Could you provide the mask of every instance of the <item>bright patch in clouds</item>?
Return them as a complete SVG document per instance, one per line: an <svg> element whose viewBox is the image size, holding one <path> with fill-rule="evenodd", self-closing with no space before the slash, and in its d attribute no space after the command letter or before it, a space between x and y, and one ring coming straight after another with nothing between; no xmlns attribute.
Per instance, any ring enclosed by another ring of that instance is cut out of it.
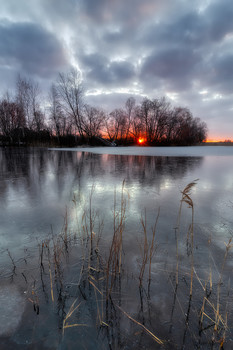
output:
<svg viewBox="0 0 233 350"><path fill-rule="evenodd" d="M178 99L179 94L174 92L167 92L166 95L170 100L175 101Z"/></svg>

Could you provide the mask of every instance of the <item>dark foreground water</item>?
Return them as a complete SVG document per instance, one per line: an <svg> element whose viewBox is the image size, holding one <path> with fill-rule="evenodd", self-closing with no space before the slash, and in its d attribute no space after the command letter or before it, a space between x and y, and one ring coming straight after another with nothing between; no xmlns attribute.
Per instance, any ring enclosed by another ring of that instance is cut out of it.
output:
<svg viewBox="0 0 233 350"><path fill-rule="evenodd" d="M129 148L70 150L20 149L0 149L0 339L1 349L143 349L167 348L172 349L219 348L223 343L226 350L233 347L232 332L232 252L230 239L233 233L233 147L169 148L153 149ZM183 202L179 216L181 192L193 180L197 180L190 193L193 204L193 209ZM110 250L114 229L114 222L116 239ZM153 240L153 229L157 218L157 223ZM162 340L162 346L152 335ZM192 227L192 213L194 218Z"/></svg>

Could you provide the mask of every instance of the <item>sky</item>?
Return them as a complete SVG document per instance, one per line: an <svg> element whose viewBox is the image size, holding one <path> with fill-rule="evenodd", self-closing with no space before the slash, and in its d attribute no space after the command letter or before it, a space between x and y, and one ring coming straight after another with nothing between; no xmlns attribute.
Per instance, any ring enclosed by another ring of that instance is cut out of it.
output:
<svg viewBox="0 0 233 350"><path fill-rule="evenodd" d="M145 97L152 99L166 96L173 106L180 106L189 108L193 115L206 122L208 127L208 139L215 140L233 139L233 4L231 0L73 0L0 0L0 93L1 97L7 91L14 91L18 73L39 83L45 97L52 83L56 81L59 72L67 72L71 67L75 67L81 71L85 94L85 103L104 108L107 112L123 106L128 97L133 96L139 103Z"/></svg>

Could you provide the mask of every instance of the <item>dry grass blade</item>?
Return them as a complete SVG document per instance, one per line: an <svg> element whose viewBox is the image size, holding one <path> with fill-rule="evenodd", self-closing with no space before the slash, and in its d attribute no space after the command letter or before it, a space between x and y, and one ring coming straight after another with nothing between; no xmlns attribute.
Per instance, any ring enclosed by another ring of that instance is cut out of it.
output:
<svg viewBox="0 0 233 350"><path fill-rule="evenodd" d="M78 326L88 326L84 324L71 324L73 325L66 324L67 320L71 317L74 312L74 311L78 309L81 303L81 301L75 308L74 306L77 300L77 298L72 304L66 316L63 321L63 336L64 334L64 330L67 328Z"/></svg>
<svg viewBox="0 0 233 350"><path fill-rule="evenodd" d="M98 291L98 293L100 293L103 297L103 294L96 286L90 279L89 282L94 288L94 289Z"/></svg>
<svg viewBox="0 0 233 350"><path fill-rule="evenodd" d="M214 313L215 317L215 320L214 320L204 312L204 310L203 305L201 311L202 315L207 317L209 319L215 324L215 328L217 328L217 326L219 323L220 322L224 328L225 329L227 329L227 325L223 318L219 312L218 304L217 302L217 307L206 297L203 298L203 303L207 303L211 308ZM194 272L197 278L197 279L201 286L204 291L206 291L206 289L205 287L198 276L196 271L194 268ZM212 289L212 274L210 273L208 282L209 281L211 287Z"/></svg>
<svg viewBox="0 0 233 350"><path fill-rule="evenodd" d="M88 325L86 324L70 324L66 325L62 328L65 329L75 327L81 326L85 326L88 327Z"/></svg>
<svg viewBox="0 0 233 350"><path fill-rule="evenodd" d="M142 262L139 276L139 280L140 286L142 286L142 282L145 270L146 265L148 261L148 255L149 249L147 235L147 230L146 225L147 227L146 214L146 209L145 212L145 218L141 217L141 222L143 229L144 238L144 242L142 252Z"/></svg>
<svg viewBox="0 0 233 350"><path fill-rule="evenodd" d="M141 323L137 321L122 309L120 306L116 305L119 310L132 321L138 325L148 334L159 344L162 345L164 345L164 341L163 341L156 336L147 328L142 324Z"/></svg>
<svg viewBox="0 0 233 350"><path fill-rule="evenodd" d="M52 275L50 261L49 263L49 269L50 283L50 289L52 302L54 302L54 298L53 287Z"/></svg>
<svg viewBox="0 0 233 350"><path fill-rule="evenodd" d="M64 320L65 323L66 321L70 316L71 318L71 316L76 309L78 309L81 303L81 301L74 309L75 302L76 304L77 298L72 304Z"/></svg>

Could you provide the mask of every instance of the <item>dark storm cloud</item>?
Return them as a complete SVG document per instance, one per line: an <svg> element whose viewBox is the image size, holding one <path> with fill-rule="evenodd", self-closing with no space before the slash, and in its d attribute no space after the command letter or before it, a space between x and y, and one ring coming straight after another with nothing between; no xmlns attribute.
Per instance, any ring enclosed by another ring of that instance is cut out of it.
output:
<svg viewBox="0 0 233 350"><path fill-rule="evenodd" d="M212 40L220 40L227 34L233 31L233 5L231 0L223 0L221 1L216 1L212 3L206 11L205 13L206 19L206 21L209 25L209 35Z"/></svg>
<svg viewBox="0 0 233 350"><path fill-rule="evenodd" d="M64 27L70 27L70 26L74 28L78 27L77 24L77 20L82 13L80 7L80 0L37 0L38 2L37 11L38 19L42 17L49 18L49 25L54 27L56 35L57 34L57 30L62 31ZM39 16L38 14L39 11Z"/></svg>
<svg viewBox="0 0 233 350"><path fill-rule="evenodd" d="M209 5L205 10L201 11L197 8L187 10L183 13L179 13L175 16L165 18L157 23L150 23L145 26L144 30L141 34L141 40L147 45L155 45L159 44L163 47L165 45L170 46L170 45L178 47L185 44L185 45L194 47L198 49L202 47L208 49L207 45L222 40L226 35L233 32L233 8L231 0L224 0L220 1L215 1L209 4Z"/></svg>
<svg viewBox="0 0 233 350"><path fill-rule="evenodd" d="M142 65L141 74L141 78L145 84L149 81L153 84L157 77L162 79L168 85L175 87L179 90L182 89L186 89L191 82L191 78L197 68L197 64L201 57L197 54L187 48L184 47L180 48L175 48L167 49L159 53L155 52L146 58Z"/></svg>
<svg viewBox="0 0 233 350"><path fill-rule="evenodd" d="M175 46L177 47L186 45L190 46L194 44L196 45L200 45L200 38L202 43L204 38L203 24L198 14L194 12L182 15L184 16L178 18L173 19L166 18L163 22L148 24L140 35L139 39L144 47L153 46L157 48L167 46L165 47Z"/></svg>
<svg viewBox="0 0 233 350"><path fill-rule="evenodd" d="M88 17L95 21L115 22L111 24L118 23L127 24L128 27L132 25L135 26L140 22L146 17L148 19L154 12L154 10L164 8L164 1L160 0L129 0L125 1L117 0L80 0L81 8ZM171 3L171 0L169 0L165 6L165 7Z"/></svg>
<svg viewBox="0 0 233 350"><path fill-rule="evenodd" d="M224 45L226 38L233 34L233 7L229 0L211 2L205 9L195 8L186 9L183 13L179 13L175 16L163 18L159 21L146 24L137 39L137 45L143 48L145 52L150 51L145 56L142 64L140 77L145 90L148 85L148 81L151 86L157 84L157 87L169 88L180 91L188 88L192 89L194 82L196 87L208 85L209 89L217 89L224 93L232 93L232 58L233 50L229 51L229 44Z"/></svg>
<svg viewBox="0 0 233 350"><path fill-rule="evenodd" d="M126 41L125 33L123 33L119 31L107 31L107 32L103 34L103 40L110 45L120 45L125 41Z"/></svg>
<svg viewBox="0 0 233 350"><path fill-rule="evenodd" d="M48 77L53 75L54 71L60 70L66 66L66 58L62 46L56 37L41 26L31 23L14 23L6 21L0 25L0 64L3 66L12 66L12 69L14 69L15 64L21 72L22 71L27 74L34 75L41 77Z"/></svg>
<svg viewBox="0 0 233 350"><path fill-rule="evenodd" d="M233 93L233 50L231 53L221 54L221 53L211 56L210 58L206 63L205 68L203 66L203 72L205 70L205 80L208 85L216 88L219 92L227 94Z"/></svg>
<svg viewBox="0 0 233 350"><path fill-rule="evenodd" d="M126 61L111 61L105 56L95 53L96 54L84 55L80 56L83 68L86 73L86 78L91 82L92 80L92 85L95 85L95 83L99 83L103 86L118 86L130 81L135 75L134 68L132 64Z"/></svg>
<svg viewBox="0 0 233 350"><path fill-rule="evenodd" d="M81 7L85 13L93 19L97 21L106 19L105 18L107 9L106 10L106 5L108 5L108 3L111 3L107 0L97 0L99 1L93 0L82 0L81 3ZM112 7L110 6L109 6L110 8Z"/></svg>

